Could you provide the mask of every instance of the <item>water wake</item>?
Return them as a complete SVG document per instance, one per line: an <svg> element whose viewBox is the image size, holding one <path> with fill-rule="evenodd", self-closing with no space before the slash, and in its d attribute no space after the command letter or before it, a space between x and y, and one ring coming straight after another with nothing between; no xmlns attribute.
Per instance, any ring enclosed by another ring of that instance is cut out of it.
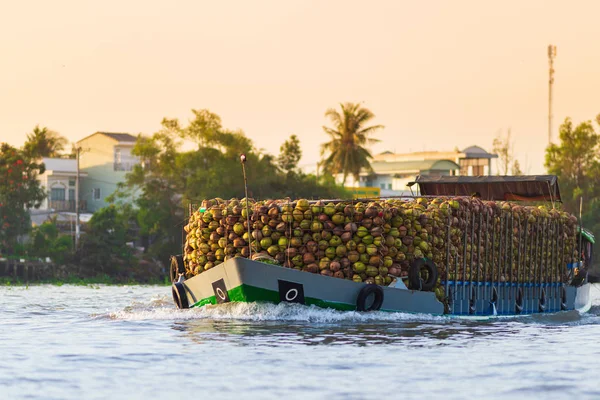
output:
<svg viewBox="0 0 600 400"><path fill-rule="evenodd" d="M299 321L319 323L333 323L350 322L354 323L399 322L413 321L417 322L469 320L482 320L515 319L519 320L532 318L531 316L463 317L439 316L424 314L377 312L362 313L353 311L339 311L335 310L289 303L272 304L266 303L232 303L217 305L212 305L186 310L180 310L176 309L170 296L166 295L156 296L145 302L136 301L123 309L93 316L99 318L107 318L117 320L231 320L250 321ZM554 323L567 323L581 320L581 316L576 312L572 312L533 316L533 321L540 320L548 320ZM600 290L594 288L599 292L593 297L592 308L589 313L583 315L583 319L596 318L600 315Z"/></svg>
<svg viewBox="0 0 600 400"><path fill-rule="evenodd" d="M136 303L122 310L108 313L96 317L120 320L230 320L253 321L299 321L321 323L346 322L382 322L417 321L442 321L448 317L423 314L376 312L363 313L352 311L341 311L297 304L285 303L276 304L262 303L233 303L218 305L209 305L197 309L179 310L171 306L167 306L162 302L155 299L152 305Z"/></svg>

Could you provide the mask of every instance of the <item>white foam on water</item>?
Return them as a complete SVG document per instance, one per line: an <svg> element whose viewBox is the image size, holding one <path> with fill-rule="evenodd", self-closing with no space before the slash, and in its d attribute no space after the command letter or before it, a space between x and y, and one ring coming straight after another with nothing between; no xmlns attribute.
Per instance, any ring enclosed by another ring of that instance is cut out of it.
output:
<svg viewBox="0 0 600 400"><path fill-rule="evenodd" d="M411 321L437 321L446 320L448 317L423 314L418 314L387 312L371 312L341 311L297 304L287 303L274 304L264 303L231 303L218 305L209 305L199 308L180 310L162 305L156 306L136 304L121 310L98 316L96 317L123 320L231 320L254 321L300 321L320 323L347 322L388 322Z"/></svg>
<svg viewBox="0 0 600 400"><path fill-rule="evenodd" d="M134 302L125 308L115 311L92 316L98 318L108 318L118 320L142 321L147 320L231 320L254 321L300 321L322 323L351 322L355 323L370 322L436 321L434 322L457 320L491 320L516 318L513 316L498 316L494 306L494 316L439 316L435 315L392 312L370 312L340 311L312 306L288 303L273 304L265 303L232 303L217 305L209 305L198 308L180 310L175 307L170 296L166 295L152 297L148 302ZM600 307L600 288L597 284L592 286L592 304Z"/></svg>

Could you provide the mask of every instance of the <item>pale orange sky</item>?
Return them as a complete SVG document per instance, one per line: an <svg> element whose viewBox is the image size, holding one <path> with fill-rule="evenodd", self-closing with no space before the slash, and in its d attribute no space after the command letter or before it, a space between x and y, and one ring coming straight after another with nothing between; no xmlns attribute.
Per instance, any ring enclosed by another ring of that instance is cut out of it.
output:
<svg viewBox="0 0 600 400"><path fill-rule="evenodd" d="M302 165L318 161L318 145L327 139L320 126L327 123L323 115L326 109L345 101L362 102L378 116L374 122L387 126L377 137L383 141L373 148L374 153L385 151L449 150L475 144L489 149L497 131L512 128L518 157L529 173L543 173L543 152L547 143L548 43L557 45L554 115L555 138L559 123L568 115L578 122L591 119L600 112L600 1L371 1L81 1L2 1L0 10L0 140L19 146L37 123L58 131L73 142L98 130L150 134L157 130L162 117L191 118L191 108L207 108L221 116L225 127L243 129L258 147L277 155L281 143L291 134L299 135L304 151Z"/></svg>

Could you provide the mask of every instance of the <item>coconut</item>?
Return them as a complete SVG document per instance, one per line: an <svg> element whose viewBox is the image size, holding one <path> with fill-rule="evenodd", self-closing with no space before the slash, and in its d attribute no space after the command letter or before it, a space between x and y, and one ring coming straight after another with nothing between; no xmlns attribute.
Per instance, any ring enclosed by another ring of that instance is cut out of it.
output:
<svg viewBox="0 0 600 400"><path fill-rule="evenodd" d="M292 264L295 266L302 266L303 264L303 256L301 255L295 255L291 260Z"/></svg>
<svg viewBox="0 0 600 400"><path fill-rule="evenodd" d="M345 218L344 214L340 213L335 213L331 218L332 222L336 225L340 225L344 224L345 220Z"/></svg>
<svg viewBox="0 0 600 400"><path fill-rule="evenodd" d="M319 271L319 266L317 264L313 263L310 264L306 266L306 268L307 271L313 273L318 273Z"/></svg>
<svg viewBox="0 0 600 400"><path fill-rule="evenodd" d="M268 255L274 256L278 254L280 250L279 246L275 245L272 245L267 248ZM265 240L264 238L263 240Z"/></svg>
<svg viewBox="0 0 600 400"><path fill-rule="evenodd" d="M325 254L327 258L332 259L336 257L336 248L334 247L327 247L329 248L325 249Z"/></svg>
<svg viewBox="0 0 600 400"><path fill-rule="evenodd" d="M368 260L369 265L374 266L379 266L383 263L382 262L381 258L377 255L372 255L374 256L369 257L369 262Z"/></svg>
<svg viewBox="0 0 600 400"><path fill-rule="evenodd" d="M285 253L286 257L290 259L294 257L298 254L298 252L297 248L292 247L285 249Z"/></svg>
<svg viewBox="0 0 600 400"><path fill-rule="evenodd" d="M360 262L355 262L353 265L353 270L357 273L361 273L365 272L366 268L366 266L364 263Z"/></svg>
<svg viewBox="0 0 600 400"><path fill-rule="evenodd" d="M368 235L369 233L368 229L364 226L361 226L357 228L356 235L360 238L362 238Z"/></svg>
<svg viewBox="0 0 600 400"><path fill-rule="evenodd" d="M378 250L376 245L372 244L370 244L366 246L366 253L371 256L377 254Z"/></svg>
<svg viewBox="0 0 600 400"><path fill-rule="evenodd" d="M307 252L303 254L303 262L306 266L315 262L315 259L314 254L310 253L311 252Z"/></svg>
<svg viewBox="0 0 600 400"><path fill-rule="evenodd" d="M332 203L328 203L324 208L323 210L324 214L328 216L332 216L336 212L335 205Z"/></svg>
<svg viewBox="0 0 600 400"><path fill-rule="evenodd" d="M329 241L329 245L332 246L336 247L342 245L342 241L340 237L338 236L333 235Z"/></svg>
<svg viewBox="0 0 600 400"><path fill-rule="evenodd" d="M333 277L338 278L344 279L345 277L343 272L341 271L335 271L333 275Z"/></svg>
<svg viewBox="0 0 600 400"><path fill-rule="evenodd" d="M337 261L331 261L330 264L329 268L334 272L341 270L341 264Z"/></svg>
<svg viewBox="0 0 600 400"><path fill-rule="evenodd" d="M319 267L321 270L328 269L330 265L330 259L327 257L323 257L319 262Z"/></svg>

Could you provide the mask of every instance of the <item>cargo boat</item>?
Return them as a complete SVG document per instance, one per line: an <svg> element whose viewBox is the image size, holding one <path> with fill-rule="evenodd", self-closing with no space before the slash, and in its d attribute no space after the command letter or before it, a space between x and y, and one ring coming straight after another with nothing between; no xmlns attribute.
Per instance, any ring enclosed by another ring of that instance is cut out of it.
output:
<svg viewBox="0 0 600 400"><path fill-rule="evenodd" d="M540 218L529 226L528 220L515 224L515 215L510 212L503 213L486 226L483 214L467 215L467 223L461 231L463 242L462 255L447 242L443 271L439 271L435 263L426 257L414 259L405 277L391 276L391 282L385 285L360 282L312 273L278 265L269 256L252 259L241 257L230 258L199 274L186 278L186 261L182 255L171 257L172 294L177 307L182 309L234 302L298 303L346 311L375 311L481 316L504 315L521 315L575 310L586 313L591 306L590 287L587 276L587 265L591 265L594 236L579 225L575 243L566 243L564 230L558 221ZM413 183L418 185L419 195L413 198L455 198L466 197L497 201L524 202L529 201L554 203L561 200L556 176L488 177L432 177L418 176ZM560 254L559 249L571 244L580 257L566 257ZM471 276L470 269L474 259L485 260L485 273L481 265ZM470 239L477 237L479 244L467 245ZM508 275L504 274L508 264L512 267ZM481 231L483 225L489 228L485 233ZM451 222L447 226L449 238Z"/></svg>

